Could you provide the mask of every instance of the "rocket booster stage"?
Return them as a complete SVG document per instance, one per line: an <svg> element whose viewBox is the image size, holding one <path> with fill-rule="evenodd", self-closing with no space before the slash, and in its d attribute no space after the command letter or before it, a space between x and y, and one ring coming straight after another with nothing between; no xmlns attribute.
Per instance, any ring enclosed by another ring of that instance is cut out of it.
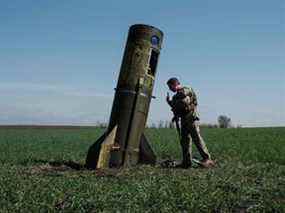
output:
<svg viewBox="0 0 285 213"><path fill-rule="evenodd" d="M86 161L86 167L91 169L128 166L136 165L138 163L147 163L154 164L156 160L155 155L145 137L144 132L152 94L157 65L162 43L163 33L158 29L154 27L146 25L134 25L130 27L117 85L108 127L106 131L89 149Z"/></svg>

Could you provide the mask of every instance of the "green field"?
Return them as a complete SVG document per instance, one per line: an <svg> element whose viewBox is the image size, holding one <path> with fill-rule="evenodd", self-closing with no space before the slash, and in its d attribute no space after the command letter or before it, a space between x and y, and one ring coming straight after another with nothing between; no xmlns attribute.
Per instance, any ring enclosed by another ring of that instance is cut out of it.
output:
<svg viewBox="0 0 285 213"><path fill-rule="evenodd" d="M76 170L62 164L67 161L72 161L83 165L89 147L104 130L90 127L80 128L29 128L1 127L0 132L0 212L52 212L56 211L71 212L98 212L102 211L139 212L175 212L179 211L196 212L285 212L285 128L252 128L230 129L202 129L202 134L214 159L217 159L217 167L212 169L193 168L188 170L178 169L169 169L147 166L140 166L131 169L98 171ZM147 129L146 133L159 159L171 158L180 159L180 150L175 129Z"/></svg>

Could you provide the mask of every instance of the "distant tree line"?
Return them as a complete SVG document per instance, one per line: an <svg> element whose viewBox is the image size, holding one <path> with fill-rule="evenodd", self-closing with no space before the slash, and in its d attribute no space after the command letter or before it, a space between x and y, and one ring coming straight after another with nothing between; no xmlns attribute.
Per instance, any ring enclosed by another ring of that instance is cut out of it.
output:
<svg viewBox="0 0 285 213"><path fill-rule="evenodd" d="M217 123L211 124L213 123L202 123L201 122L200 127L215 128L242 128L242 125L238 125L234 126L231 121L231 120L232 119L225 115L219 115L217 119ZM174 123L170 121L165 121L161 120L157 123L153 123L150 125L146 127L148 128L175 128L175 123Z"/></svg>
<svg viewBox="0 0 285 213"><path fill-rule="evenodd" d="M108 124L105 122L100 122L98 121L95 125L96 127L105 129L106 127L107 129Z"/></svg>
<svg viewBox="0 0 285 213"><path fill-rule="evenodd" d="M217 122L216 124L206 123L202 123L201 122L200 127L215 128L243 128L241 127L243 126L239 125L234 126L232 123L231 118L225 115L221 115L217 117ZM175 128L175 123L174 123L170 121L166 121L160 120L159 122L150 124L151 125L147 125L146 128L169 128L171 129ZM107 128L108 124L105 122L98 122L94 125L97 127L102 128Z"/></svg>
<svg viewBox="0 0 285 213"><path fill-rule="evenodd" d="M232 127L231 117L230 119L229 117L225 115L221 115L219 116L218 117L218 126L221 128L228 128Z"/></svg>

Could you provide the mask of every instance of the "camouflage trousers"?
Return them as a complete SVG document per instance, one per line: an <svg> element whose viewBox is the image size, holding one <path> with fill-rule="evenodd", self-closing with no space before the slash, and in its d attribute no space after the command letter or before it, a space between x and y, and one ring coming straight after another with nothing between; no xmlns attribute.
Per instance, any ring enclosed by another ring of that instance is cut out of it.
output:
<svg viewBox="0 0 285 213"><path fill-rule="evenodd" d="M211 157L204 141L200 134L199 124L198 121L183 121L182 119L181 124L181 137L180 141L182 149L183 159L182 164L186 166L191 166L192 164L192 141L193 141L203 159L203 160L210 159Z"/></svg>

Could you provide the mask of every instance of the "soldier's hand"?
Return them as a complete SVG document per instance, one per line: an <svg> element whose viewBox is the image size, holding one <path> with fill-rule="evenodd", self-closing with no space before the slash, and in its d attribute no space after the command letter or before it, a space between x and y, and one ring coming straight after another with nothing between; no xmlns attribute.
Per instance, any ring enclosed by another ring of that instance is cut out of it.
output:
<svg viewBox="0 0 285 213"><path fill-rule="evenodd" d="M190 104L189 108L191 112L192 111L195 111L196 106L194 104Z"/></svg>

